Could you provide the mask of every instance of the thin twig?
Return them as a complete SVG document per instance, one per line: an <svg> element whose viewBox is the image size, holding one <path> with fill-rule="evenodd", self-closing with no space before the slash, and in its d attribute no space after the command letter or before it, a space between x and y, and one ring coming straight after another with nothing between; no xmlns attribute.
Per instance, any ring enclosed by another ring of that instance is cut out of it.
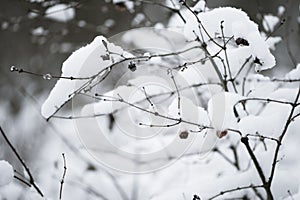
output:
<svg viewBox="0 0 300 200"><path fill-rule="evenodd" d="M2 128L0 125L0 131L6 142L9 146L18 159L21 163L27 173L29 177L29 181L30 183L35 189L42 198L44 196L41 190L36 184L32 174L31 173L29 168L25 162L17 151L16 149L9 140Z"/></svg>
<svg viewBox="0 0 300 200"><path fill-rule="evenodd" d="M28 181L21 179L23 178L20 178L15 175L14 174L14 178L21 182L25 184L26 186L31 187L31 184L27 182Z"/></svg>
<svg viewBox="0 0 300 200"><path fill-rule="evenodd" d="M181 103L181 99L179 90L175 79L173 73L171 69L169 71L168 69L168 73L172 74L171 75L171 78L175 87L177 95L177 100L178 110L178 114L180 118L181 115L181 107L180 109L181 105L180 107Z"/></svg>
<svg viewBox="0 0 300 200"><path fill-rule="evenodd" d="M65 155L63 152L62 154L64 166L64 169L62 177L60 184L60 188L59 197L60 200L62 199L63 185L65 181L65 177L67 169L66 164L66 160Z"/></svg>
<svg viewBox="0 0 300 200"><path fill-rule="evenodd" d="M266 179L261 167L253 151L250 146L248 137L243 137L242 136L241 141L245 146L247 150L248 154L249 152L250 157L253 162L256 169L261 180L263 184L263 186L267 194L269 200L274 199L273 196L272 191L271 193L270 187L268 187Z"/></svg>
<svg viewBox="0 0 300 200"><path fill-rule="evenodd" d="M209 198L208 200L212 200L216 198L225 194L237 191L248 189L254 188L258 188L263 187L263 185L259 185L255 186L251 184L252 185L242 187L238 187L236 188L223 191L222 191L218 194L214 196Z"/></svg>
<svg viewBox="0 0 300 200"><path fill-rule="evenodd" d="M281 144L282 144L283 139L287 132L289 126L292 121L294 112L296 108L298 100L299 100L300 92L300 84L299 87L296 97L294 101L294 105L292 107L290 113L286 122L283 130L281 134L278 139L277 145L275 150L275 154L274 155L272 164L271 171L268 182L269 187L271 187L272 181L274 177L276 166L278 161L277 161Z"/></svg>

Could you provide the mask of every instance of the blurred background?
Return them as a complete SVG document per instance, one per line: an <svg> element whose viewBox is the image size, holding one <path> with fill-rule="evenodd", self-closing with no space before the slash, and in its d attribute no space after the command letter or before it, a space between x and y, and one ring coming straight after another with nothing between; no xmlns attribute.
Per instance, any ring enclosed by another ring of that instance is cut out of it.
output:
<svg viewBox="0 0 300 200"><path fill-rule="evenodd" d="M108 38L116 34L136 27L153 26L159 23L167 25L168 20L173 13L169 10L154 3L164 3L164 1L150 1L146 4L136 0L134 9L129 9L122 3L114 3L109 0L75 0L71 1L59 0L2 0L0 7L0 115L0 123L18 149L23 157L35 171L35 164L39 162L39 158L34 152L38 151L43 147L49 145L49 137L55 137L45 130L48 125L40 114L40 106L57 80L45 80L41 77L9 72L12 65L21 68L40 74L50 73L54 75L60 75L62 62L76 49L92 41L95 36L102 35ZM271 71L265 73L279 76L293 68L300 62L300 34L299 1L293 0L257 0L253 1L243 0L207 0L207 7L212 8L223 6L230 6L243 9L254 21L260 25L260 30L264 31L261 25L264 14L271 14L285 20L284 24L277 29L271 36L282 36L282 41L273 52L277 60L277 66ZM1 137L0 142L0 159L8 160L16 169L21 168ZM61 133L54 133L61 140L67 140ZM192 6L195 2L191 0L187 3ZM57 160L61 161L61 156L56 154ZM47 151L51 155L51 146ZM53 6L61 6L54 10ZM60 18L52 17L60 14ZM54 126L52 132L57 132Z"/></svg>

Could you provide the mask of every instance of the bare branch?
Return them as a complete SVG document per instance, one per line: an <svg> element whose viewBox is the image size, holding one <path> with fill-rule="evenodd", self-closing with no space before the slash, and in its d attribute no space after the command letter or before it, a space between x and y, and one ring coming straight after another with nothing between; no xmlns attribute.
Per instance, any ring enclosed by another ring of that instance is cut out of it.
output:
<svg viewBox="0 0 300 200"><path fill-rule="evenodd" d="M263 187L263 185L255 185L257 186L250 184L252 185L247 186L239 187L236 188L223 191L222 191L218 194L214 196L209 198L208 200L211 200L216 199L216 198L225 194L237 191L246 190L246 189L259 188Z"/></svg>
<svg viewBox="0 0 300 200"><path fill-rule="evenodd" d="M300 94L300 86L299 84L299 88L295 99L289 115L284 127L284 128L281 134L278 139L277 145L275 150L275 154L274 155L272 164L271 171L268 182L269 187L271 187L271 186L274 176L278 158L280 147L282 143L283 139L286 134L288 130L289 125L291 124L296 107L298 105L297 101L298 102Z"/></svg>
<svg viewBox="0 0 300 200"><path fill-rule="evenodd" d="M37 186L29 168L25 162L17 151L16 149L9 140L2 128L0 125L0 131L6 142L9 146L10 148L13 152L24 168L28 175L30 180L29 181L30 183L35 189L42 198L44 196L40 188Z"/></svg>

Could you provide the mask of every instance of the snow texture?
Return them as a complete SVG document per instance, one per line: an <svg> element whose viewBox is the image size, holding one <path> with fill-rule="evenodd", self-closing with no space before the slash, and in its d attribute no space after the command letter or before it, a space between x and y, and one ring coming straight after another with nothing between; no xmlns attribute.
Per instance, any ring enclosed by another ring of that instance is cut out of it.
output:
<svg viewBox="0 0 300 200"><path fill-rule="evenodd" d="M13 168L12 167L7 161L1 160L0 161L0 187L7 185L12 182L14 174Z"/></svg>
<svg viewBox="0 0 300 200"><path fill-rule="evenodd" d="M209 126L210 122L207 112L207 111L202 108L197 106L189 99L183 96L180 100L180 110L178 110L178 99L176 98L175 97L168 109L169 111L169 115L178 119L181 118L184 120L201 125L205 126ZM197 126L183 123L181 125L181 130L184 131L194 130L198 127ZM180 115L178 115L178 111L180 111Z"/></svg>
<svg viewBox="0 0 300 200"><path fill-rule="evenodd" d="M227 45L228 58L231 63L230 65L233 72L237 71L236 67L238 63L242 63L250 56L252 56L253 61L256 60L256 71L265 70L271 68L275 65L275 57L271 54L267 43L260 33L257 24L250 20L246 13L241 10L229 7L225 7L223 8L217 8L206 12L202 12L197 15L198 19L201 21L202 27L198 22L195 16L188 13L186 17L187 22L184 26L184 34L188 40L192 40L196 38L196 34L201 40L203 36L203 40L208 44L208 49L213 56L217 52L221 49L212 42L211 43L211 38L222 37L221 26L221 21L224 29L224 37L232 37L233 35L234 40L241 38L247 41L250 45L239 45L238 47L235 45ZM221 55L225 60L225 55ZM220 71L222 68L220 65Z"/></svg>
<svg viewBox="0 0 300 200"><path fill-rule="evenodd" d="M208 111L210 119L212 125L216 130L221 131L225 130L229 128L236 128L237 126L236 118L233 111L233 107L238 101L242 99L242 96L241 96L237 94L226 92L222 92L215 95L209 100L208 105Z"/></svg>
<svg viewBox="0 0 300 200"><path fill-rule="evenodd" d="M286 78L289 79L300 79L300 64L298 64L296 68L291 71L287 74L286 73Z"/></svg>
<svg viewBox="0 0 300 200"><path fill-rule="evenodd" d="M98 36L89 44L79 49L72 54L63 64L61 77L87 78L96 75L107 67L110 66L113 62L118 60L123 52L121 48L114 45L108 42L106 38L102 36ZM60 78L54 87L51 91L48 97L42 106L42 115L47 118L54 114L66 101L70 100L76 91L91 79L81 80L75 80ZM116 54L108 55L107 48L111 52L117 53ZM105 57L101 57L101 55L106 56L110 56L110 59L105 59Z"/></svg>

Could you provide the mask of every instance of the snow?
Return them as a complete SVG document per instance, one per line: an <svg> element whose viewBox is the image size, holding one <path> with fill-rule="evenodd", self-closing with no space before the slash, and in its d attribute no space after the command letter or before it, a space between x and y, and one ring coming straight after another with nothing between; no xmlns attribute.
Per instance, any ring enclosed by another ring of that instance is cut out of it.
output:
<svg viewBox="0 0 300 200"><path fill-rule="evenodd" d="M278 36L274 37L269 37L266 42L267 42L267 44L269 48L270 49L274 51L275 51L275 45L282 41L282 38Z"/></svg>
<svg viewBox="0 0 300 200"><path fill-rule="evenodd" d="M183 96L182 96L180 100L180 110L178 110L178 99L174 98L168 109L169 111L169 115L178 119L181 118L184 120L205 126L209 126L210 123L209 118L207 113L203 108L199 107L198 107L189 99ZM183 123L181 125L181 131L197 130L197 126ZM178 111L180 111L180 115L178 115Z"/></svg>
<svg viewBox="0 0 300 200"><path fill-rule="evenodd" d="M216 130L221 131L225 130L229 128L236 128L237 126L237 121L233 111L233 107L237 102L243 98L243 97L237 94L225 92L220 92L212 97L209 101L208 104L208 111L210 119L212 125Z"/></svg>
<svg viewBox="0 0 300 200"><path fill-rule="evenodd" d="M98 36L89 44L83 47L72 53L70 57L63 63L61 77L87 78L97 74L102 70L109 66L114 62L112 60L117 61L121 58L117 55L123 53L122 49L108 42L106 38L102 36ZM62 106L65 102L71 99L75 91L77 90L89 80L72 80L68 79L60 78L52 90L42 106L42 115L47 118L54 114L58 108ZM104 60L100 55L107 55L107 50L102 41L106 41L108 50L117 54L111 55L111 60Z"/></svg>
<svg viewBox="0 0 300 200"><path fill-rule="evenodd" d="M288 73L287 73L285 77L287 78L285 79L300 79L300 64L298 64L295 69L292 70Z"/></svg>
<svg viewBox="0 0 300 200"><path fill-rule="evenodd" d="M146 18L144 14L142 13L137 13L133 20L132 21L132 26L137 26L141 25L142 21L144 21Z"/></svg>
<svg viewBox="0 0 300 200"><path fill-rule="evenodd" d="M137 78L128 80L128 85L131 86L122 85L101 95L107 99L115 99L113 98L119 99L121 96L123 100L132 103L136 103L140 101L146 99L145 94L142 88L144 88L148 96L156 95L161 93L168 92L167 88L161 86L169 85L164 79L154 76L140 76ZM126 106L126 104L120 102L104 101L98 101L98 102L85 105L82 109L82 113L86 115L97 114L95 115L103 114L107 114L113 112ZM155 83L155 85L149 85L149 83Z"/></svg>
<svg viewBox="0 0 300 200"><path fill-rule="evenodd" d="M275 26L280 22L280 19L276 16L274 16L270 14L266 15L264 15L262 23L264 28L267 32L270 32L274 31Z"/></svg>
<svg viewBox="0 0 300 200"><path fill-rule="evenodd" d="M152 99L154 106L145 100L144 86L148 96L175 91L174 83L169 83L170 77L158 77L154 75L139 75L127 81L121 81L111 90L102 94L108 98L121 98L145 109L140 110L117 101L100 101L86 104L80 112L82 116L98 114L109 114L114 111L115 125L110 129L108 115L89 119L79 119L85 126L80 136L85 146L92 155L100 151L105 155L100 162L120 171L133 170L127 165L134 165L135 157L127 158L124 152L140 156L145 163L140 165L141 169L162 169L153 173L135 175L113 171L113 175L130 198L132 189L137 189L136 199L192 199L192 194L198 194L202 198L206 199L227 189L254 184L261 184L259 177L243 145L236 145L240 166L240 171L212 150L215 147L221 150L229 159L234 160L232 150L228 147L240 143L240 135L229 133L221 139L217 139L216 132L232 128L241 131L242 135L259 133L268 136L277 137L282 130L292 106L272 102L267 104L257 101L246 101L245 108L240 104L236 106L240 118L239 122L232 107L240 100L255 97L269 98L286 101L293 101L296 94L296 88L277 89L282 85L271 81L269 77L255 73L251 70L244 85L241 81L244 76L243 72L239 79L238 92L244 89L244 96L230 92L223 92L219 85L214 88L206 87L180 92L180 102L176 92L167 98ZM272 36L265 42L265 35L259 32L256 24L251 21L243 11L232 8L220 8L198 14L211 36L220 36L220 20L225 20L223 24L225 36L235 36L228 44L227 52L233 75L251 54L253 63L256 57L260 63L255 65L256 71L272 68L275 64L275 60L269 50L281 39ZM115 199L120 197L116 187L110 177L103 170L89 171L82 160L73 155L68 157L68 179L74 182L66 182L64 194L70 198L96 198L92 193L83 191L85 185L104 188L102 193L110 199ZM293 193L298 191L299 163L296 153L298 146L299 117L291 125L280 151L278 166L272 187L276 200L285 197L288 189ZM125 55L127 53L108 42L104 37L98 37L90 44L74 52L64 63L62 69L62 76L86 77L96 74L102 69L110 65L113 61L104 59L99 55L106 55L107 50L102 40L107 42L109 50ZM62 105L77 88L86 81L59 79L43 106L42 111L44 117L50 117L55 111L57 106ZM51 140L41 156L50 160L40 169L44 188L49 188L50 193L57 195L57 183L62 173L52 165L60 156L60 152L66 145L53 149L57 141ZM174 72L174 76L179 88L203 82L215 81L211 63L207 62L190 65L183 71ZM165 47L168 51L182 49L163 40L154 40L155 31L150 33L146 31L131 31L122 38L135 47L151 47L158 48ZM249 141L266 175L269 174L276 142L266 140L267 151L262 143L249 136ZM173 124L175 120L166 120L147 112L158 112L163 115L213 127L213 129L197 132L197 126L184 123L171 127L158 128L139 125L139 123L159 125ZM68 140L77 145L76 149L83 149L83 145L70 136L77 127L57 121L65 133L69 133ZM197 52L183 54L184 60L193 61L205 56L198 48ZM185 32L189 34L190 29L196 28L194 18L183 11L184 16L190 16ZM205 37L209 51L213 54L221 49ZM290 79L300 77L300 65L285 76ZM153 58L148 61L154 67L165 62L165 58ZM234 192L236 196L248 195L253 198L252 190ZM235 44L236 38L243 38L249 42L249 46ZM183 131L189 131L188 137L183 139L178 136ZM153 159L166 159L159 164L147 162ZM200 1L194 9L204 8L204 1ZM295 178L291 181L286 177L292 172ZM142 156L157 152L151 159ZM220 62L216 61L220 71L224 73ZM135 73L143 69L140 62ZM75 181L82 183L74 190ZM146 52L143 56L151 56L152 52ZM196 43L191 42L185 47L190 47ZM177 160L180 153L184 153L181 159ZM120 58L111 56L115 62ZM173 38L175 35L168 35L168 39ZM172 162L171 155L176 158ZM265 191L258 189L263 195ZM224 52L220 57L225 58ZM177 144L169 148L170 144ZM141 104L136 102L144 100ZM111 146L104 142L107 140ZM96 135L89 138L90 134ZM59 169L63 169L60 163ZM90 139L88 144L86 139Z"/></svg>
<svg viewBox="0 0 300 200"><path fill-rule="evenodd" d="M164 2L166 6L168 6L170 8L174 9L179 10L181 6L180 2L177 0L165 0L165 2Z"/></svg>
<svg viewBox="0 0 300 200"><path fill-rule="evenodd" d="M275 59L273 55L270 52L266 43L260 35L259 32L253 32L248 35L248 41L249 41L252 54L253 57L259 59L259 63L255 65L255 69L257 72L271 68L276 64ZM266 44L264 45L259 45L261 44Z"/></svg>
<svg viewBox="0 0 300 200"><path fill-rule="evenodd" d="M12 182L14 174L13 168L12 167L8 162L4 160L0 160L0 187L7 185Z"/></svg>
<svg viewBox="0 0 300 200"><path fill-rule="evenodd" d="M250 20L246 13L241 10L235 8L227 7L222 8L218 8L205 12L200 13L197 15L207 33L201 28L201 33L200 31L196 17L190 14L186 15L187 22L184 26L184 35L188 40L192 40L196 38L195 33L201 39L203 35L204 40L208 45L208 49L211 55L213 55L218 52L220 48L209 40L217 36L222 37L221 28L221 21L224 28L224 36L229 37L233 36L235 40L239 38L245 39L249 44L249 46L236 46L228 44L227 47L227 53L236 52L228 57L229 61L233 63L231 66L233 72L239 71L237 67L241 65L235 65L236 63L240 63L250 56L252 56L252 60L259 59L259 64L256 65L256 71L266 70L275 66L275 59L270 51L267 43L260 33L257 24ZM225 54L220 54L224 60L225 60ZM220 70L223 68L219 62ZM221 46L224 44L219 42Z"/></svg>
<svg viewBox="0 0 300 200"><path fill-rule="evenodd" d="M258 133L267 136L274 136L278 137L280 133L281 133L283 129L291 109L290 105L284 104L280 104L272 102L268 103L260 113L258 116L253 114L258 112L252 111L248 108L252 106L258 108L259 108L263 105L258 101L250 102L250 101L246 104L248 112L254 113L247 116L243 117L238 124L240 131L245 134L254 134ZM292 89L288 88L282 88L284 89L279 89L272 92L270 94L266 93L264 98L269 98L274 100L290 102L293 102L295 98L297 93L297 89L293 88Z"/></svg>
<svg viewBox="0 0 300 200"><path fill-rule="evenodd" d="M279 16L282 16L285 12L286 9L285 8L283 5L279 5L281 6L278 6L277 12Z"/></svg>
<svg viewBox="0 0 300 200"><path fill-rule="evenodd" d="M31 31L32 35L39 36L45 35L49 32L46 30L41 26L40 26L36 28Z"/></svg>
<svg viewBox="0 0 300 200"><path fill-rule="evenodd" d="M206 11L207 7L206 6L206 2L203 0L201 0L197 2L193 8L194 11L198 12L202 12Z"/></svg>
<svg viewBox="0 0 300 200"><path fill-rule="evenodd" d="M134 10L134 2L127 0L113 0L113 3L116 4L120 3L124 3L124 4L129 11L133 12Z"/></svg>
<svg viewBox="0 0 300 200"><path fill-rule="evenodd" d="M53 6L48 8L45 12L46 17L53 20L60 22L67 22L71 20L75 17L75 9L69 5L65 4L57 4Z"/></svg>
<svg viewBox="0 0 300 200"><path fill-rule="evenodd" d="M238 9L233 8L229 7L222 8L217 8L207 12L201 13L197 15L200 20L210 36L213 37L216 35L221 36L221 30L220 26L222 21L224 21L223 25L224 27L224 36L230 36L234 35L236 37L241 37L241 34L244 34L243 36L247 36L245 34L250 33L254 31L258 30L257 26L254 22L250 21L250 20L246 13ZM191 39L195 37L193 30L200 36L197 20L196 20L195 16L191 15L187 20L187 23L185 27L185 34L187 38ZM205 41L209 40L209 36L203 32L202 30Z"/></svg>
<svg viewBox="0 0 300 200"><path fill-rule="evenodd" d="M248 76L247 81L245 85L245 91L248 91L248 97L260 97L264 98L265 97L278 88L278 84L271 81L270 78L261 74L252 74Z"/></svg>

